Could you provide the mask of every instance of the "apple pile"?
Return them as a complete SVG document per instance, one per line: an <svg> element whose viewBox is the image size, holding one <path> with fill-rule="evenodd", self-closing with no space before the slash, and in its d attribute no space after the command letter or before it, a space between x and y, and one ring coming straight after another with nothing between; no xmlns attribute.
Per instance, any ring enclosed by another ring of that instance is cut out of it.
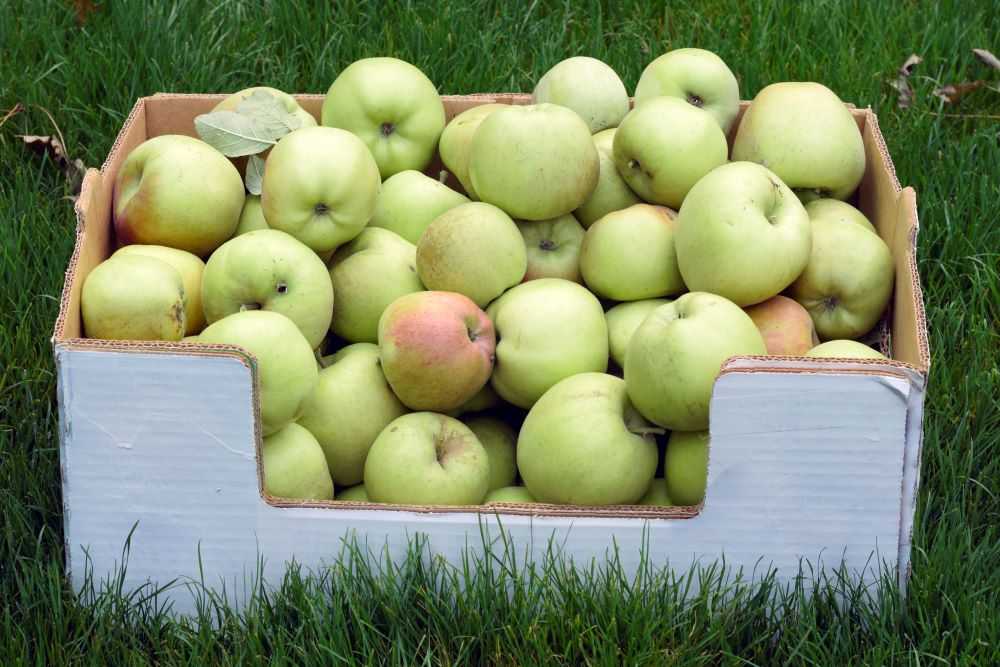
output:
<svg viewBox="0 0 1000 667"><path fill-rule="evenodd" d="M857 340L874 328L887 306L893 286L893 256L870 222L850 203L865 171L865 148L851 112L832 91L817 83L777 83L761 89L736 127L740 96L736 77L719 57L701 49L679 49L657 58L643 71L631 103L619 75L599 60L575 56L556 65L539 80L529 105L482 104L461 110L449 123L435 85L415 66L392 58L366 58L346 67L327 91L319 124L285 92L261 87L240 91L194 122L198 136L156 136L132 150L116 176L113 210L118 250L88 275L81 295L85 334L96 338L177 341L240 346L257 359L264 482L271 497L426 505L517 503L693 505L705 491L710 394L723 362L735 355L885 358ZM447 170L439 180L424 174L437 157Z"/></svg>

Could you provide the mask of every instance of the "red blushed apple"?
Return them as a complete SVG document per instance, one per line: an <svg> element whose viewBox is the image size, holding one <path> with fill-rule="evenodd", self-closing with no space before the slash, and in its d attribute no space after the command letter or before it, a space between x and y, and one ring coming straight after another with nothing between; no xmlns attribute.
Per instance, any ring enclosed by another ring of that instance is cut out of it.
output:
<svg viewBox="0 0 1000 667"><path fill-rule="evenodd" d="M763 338L769 355L802 356L819 343L812 319L808 311L796 301L785 296L777 295L763 302L746 308L745 310L757 327Z"/></svg>
<svg viewBox="0 0 1000 667"><path fill-rule="evenodd" d="M488 382L494 364L496 339L493 324L486 314L467 297L458 293L441 291L423 291L404 295L391 303L379 318L378 337L382 369L391 387L402 402L411 409L443 412L457 408L475 395Z"/></svg>

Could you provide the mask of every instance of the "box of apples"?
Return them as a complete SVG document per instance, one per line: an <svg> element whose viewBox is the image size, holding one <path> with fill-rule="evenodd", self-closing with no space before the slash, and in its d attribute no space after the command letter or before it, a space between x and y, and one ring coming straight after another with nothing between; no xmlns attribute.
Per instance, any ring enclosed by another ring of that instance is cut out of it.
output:
<svg viewBox="0 0 1000 667"><path fill-rule="evenodd" d="M601 558L616 544L626 566L645 556L679 568L722 557L735 566L772 568L790 580L802 561L847 567L864 579L888 565L905 576L919 467L922 408L929 356L915 254L917 223L914 191L900 188L873 112L850 107L819 83L774 83L744 103L730 67L709 51L681 48L658 57L644 70L632 97L610 66L586 56L560 61L539 80L532 94L442 95L415 66L389 57L358 60L339 73L326 95L291 95L263 86L228 95L160 94L138 100L101 170L88 172L77 206L78 230L54 337L58 376L67 553L72 579L113 570L131 533L127 582L137 585L199 574L207 584L230 581L264 557L266 578L278 578L288 560L319 567L350 534L404 553L408 534L424 533L432 550L453 560L485 531L503 530L531 558L556 539L573 559Z"/></svg>

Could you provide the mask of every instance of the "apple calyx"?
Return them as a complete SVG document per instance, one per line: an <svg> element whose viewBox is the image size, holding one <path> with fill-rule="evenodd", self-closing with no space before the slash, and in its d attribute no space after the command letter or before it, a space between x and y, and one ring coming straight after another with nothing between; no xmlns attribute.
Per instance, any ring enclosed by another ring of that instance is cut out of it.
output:
<svg viewBox="0 0 1000 667"><path fill-rule="evenodd" d="M701 108L704 106L704 100L699 96L692 93L688 93L686 100L688 103L696 107Z"/></svg>
<svg viewBox="0 0 1000 667"><path fill-rule="evenodd" d="M317 203L314 207L314 214L318 216L321 215L325 215L329 211L329 207L326 204L321 202L322 203Z"/></svg>
<svg viewBox="0 0 1000 667"><path fill-rule="evenodd" d="M822 300L822 305L824 309L828 311L832 311L836 309L839 305L839 301L837 297L833 296L829 296Z"/></svg>
<svg viewBox="0 0 1000 667"><path fill-rule="evenodd" d="M641 164L638 160L634 159L629 160L628 165L629 168L640 172L648 178L652 178L651 174L643 169Z"/></svg>
<svg viewBox="0 0 1000 667"><path fill-rule="evenodd" d="M395 129L395 125L390 122L383 122L381 125L381 133L384 137L388 137L393 133Z"/></svg>
<svg viewBox="0 0 1000 667"><path fill-rule="evenodd" d="M283 282L278 282L276 288L277 294L283 294L287 293L288 289L287 283Z"/></svg>
<svg viewBox="0 0 1000 667"><path fill-rule="evenodd" d="M546 251L551 251L557 249L557 244L553 240L549 239L544 239L539 242L539 249Z"/></svg>

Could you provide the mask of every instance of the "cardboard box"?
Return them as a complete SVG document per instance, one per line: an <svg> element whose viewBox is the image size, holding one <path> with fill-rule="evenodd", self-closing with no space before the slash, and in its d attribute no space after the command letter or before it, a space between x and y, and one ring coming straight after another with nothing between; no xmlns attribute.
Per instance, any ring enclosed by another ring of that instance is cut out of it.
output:
<svg viewBox="0 0 1000 667"><path fill-rule="evenodd" d="M897 571L904 587L909 570L910 539L919 478L922 409L930 357L915 252L918 223L914 190L901 189L872 110L852 110L864 137L868 163L858 202L893 251L896 285L888 316L878 332L883 349L891 350L892 361L820 361L800 358L740 357L729 359L716 383L712 401L708 491L703 506L680 508L513 505L498 508L381 506L358 503L294 503L262 495L255 361L236 347L82 339L79 299L86 274L113 250L112 183L125 156L148 137L172 133L193 135L193 117L210 110L223 96L162 94L138 100L101 170L88 172L77 206L78 229L53 339L57 373L67 568L75 588L82 584L88 568L101 581L121 564L126 537L132 532L124 587L192 580L231 594L238 603L262 557L265 580L278 582L289 559L317 568L340 552L342 540L353 535L395 557L404 554L409 536L425 533L430 550L456 563L465 548L483 549L481 530L494 537L500 523L520 555L541 557L551 539L579 564L603 559L616 544L624 568L635 568L643 542L653 563L681 570L724 557L729 566L760 574L774 567L780 581L793 580L804 560L816 567L845 567L862 582L874 581L882 566ZM527 95L444 96L448 117L485 102L527 103ZM191 591L179 585L167 592L179 611L191 610ZM303 94L298 100L317 117L323 96Z"/></svg>

